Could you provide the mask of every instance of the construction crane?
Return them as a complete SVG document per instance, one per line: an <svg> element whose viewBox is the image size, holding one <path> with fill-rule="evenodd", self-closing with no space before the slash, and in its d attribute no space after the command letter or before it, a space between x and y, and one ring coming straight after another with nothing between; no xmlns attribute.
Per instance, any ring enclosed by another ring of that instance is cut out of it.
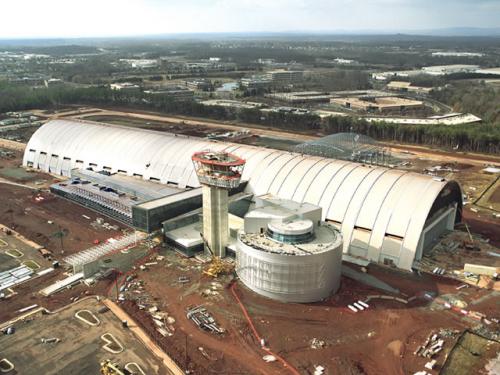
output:
<svg viewBox="0 0 500 375"><path fill-rule="evenodd" d="M216 279L220 274L228 274L232 272L232 267L229 263L222 261L222 259L214 254L205 238L201 232L200 235L202 239L211 256L211 260L207 269L203 271L203 273Z"/></svg>
<svg viewBox="0 0 500 375"><path fill-rule="evenodd" d="M117 363L114 363L110 360L105 360L101 362L101 366L100 371L101 375L125 375L129 373L127 371L127 373L121 370Z"/></svg>
<svg viewBox="0 0 500 375"><path fill-rule="evenodd" d="M467 231L469 239L470 240L464 240L463 242L463 246L464 246L466 250L479 250L478 246L474 243L474 240L467 224L464 219L463 222Z"/></svg>

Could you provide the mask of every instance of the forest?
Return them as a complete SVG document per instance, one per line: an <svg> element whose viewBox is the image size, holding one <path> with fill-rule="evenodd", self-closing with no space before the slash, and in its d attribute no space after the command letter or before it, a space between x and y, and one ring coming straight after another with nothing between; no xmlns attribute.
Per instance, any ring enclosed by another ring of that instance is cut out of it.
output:
<svg viewBox="0 0 500 375"><path fill-rule="evenodd" d="M483 85L476 87L469 85L453 86L433 93L434 98L441 100L459 111L483 114L484 123L449 126L443 125L404 125L381 122L369 123L361 118L351 117L332 117L324 119L312 114L299 114L283 112L269 112L265 114L256 109L235 110L217 106L206 106L195 101L175 102L168 98L160 96L152 96L141 93L133 94L110 90L107 86L76 88L67 86L35 89L19 86L11 86L5 83L0 83L0 113L9 111L24 110L35 108L56 108L70 104L117 106L125 106L132 108L158 111L164 113L234 121L250 124L256 124L291 131L322 133L326 135L339 132L354 132L368 135L378 140L427 145L439 148L453 149L467 152L500 153L500 109L498 92L490 87Z"/></svg>

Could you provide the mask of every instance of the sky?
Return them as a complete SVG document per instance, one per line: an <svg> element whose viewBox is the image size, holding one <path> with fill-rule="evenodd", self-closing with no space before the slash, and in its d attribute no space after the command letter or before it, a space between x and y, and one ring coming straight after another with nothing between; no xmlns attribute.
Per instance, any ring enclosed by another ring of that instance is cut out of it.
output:
<svg viewBox="0 0 500 375"><path fill-rule="evenodd" d="M500 27L500 0L78 0L0 0L0 39L48 37L68 38L75 37L138 36L158 34L221 32L308 32L369 31L392 32L460 27Z"/></svg>

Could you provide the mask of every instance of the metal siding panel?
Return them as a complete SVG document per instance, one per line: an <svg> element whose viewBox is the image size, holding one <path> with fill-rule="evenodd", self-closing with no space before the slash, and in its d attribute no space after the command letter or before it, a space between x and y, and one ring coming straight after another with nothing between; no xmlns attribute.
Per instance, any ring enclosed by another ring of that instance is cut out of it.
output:
<svg viewBox="0 0 500 375"><path fill-rule="evenodd" d="M341 174L342 177L349 172L355 165L351 163L342 164L332 163L325 167L325 169L321 170L316 177L312 180L310 182L309 188L306 193L302 202L306 202L318 205L319 202L324 194L326 189L331 181L337 174ZM323 210L322 217L324 218L326 214L326 210ZM331 200L327 200L328 202Z"/></svg>
<svg viewBox="0 0 500 375"><path fill-rule="evenodd" d="M341 205L337 206L333 205L330 211L334 211L331 215L333 216L338 215L338 216L342 215L342 226L342 230L344 237L344 248L347 253L351 245L355 224L361 208L365 200L368 193L376 181L378 181L383 175L386 169L376 168L368 172L358 184L356 189L346 207L344 213L339 212L335 213L334 212L341 209ZM368 244L367 240L364 246L365 251ZM371 229L370 227L365 229Z"/></svg>
<svg viewBox="0 0 500 375"><path fill-rule="evenodd" d="M321 159L315 160L311 159L311 163L309 167L304 169L304 173L300 180L298 184L295 188L292 196L292 200L303 202L306 193L313 182L316 178L319 173L323 170L330 164L334 164L333 160L325 159Z"/></svg>
<svg viewBox="0 0 500 375"><path fill-rule="evenodd" d="M393 170L387 170L372 186L362 203L362 206L358 215L355 225L365 228L372 229L379 213L381 205L382 205L387 195L397 181L402 176L408 172Z"/></svg>
<svg viewBox="0 0 500 375"><path fill-rule="evenodd" d="M278 191L278 195L286 199L293 199L293 195L302 180L304 176L314 165L320 161L320 159L316 160L311 159L301 156L300 160L295 164L286 177L280 187Z"/></svg>
<svg viewBox="0 0 500 375"><path fill-rule="evenodd" d="M265 160L273 151L271 150L258 150L257 152L253 152L248 155L244 157L246 161L242 176L242 180L247 180L256 178L256 170L260 171L262 167L262 164Z"/></svg>
<svg viewBox="0 0 500 375"><path fill-rule="evenodd" d="M257 168L255 173L249 176L249 188L253 193L258 195L265 194L266 190L262 188L261 178L267 178L268 173L270 166L278 158L284 154L279 151L275 151L267 154Z"/></svg>
<svg viewBox="0 0 500 375"><path fill-rule="evenodd" d="M430 180L417 205L411 213L411 217L406 228L405 233L404 240L401 246L401 257L399 267L407 269L411 269L416 253L421 234L423 231L426 219L432 205L439 195L440 191L444 188L445 184L444 182L439 182L434 180Z"/></svg>
<svg viewBox="0 0 500 375"><path fill-rule="evenodd" d="M398 205L398 201L404 197L406 188L409 183L411 183L412 177L411 175L404 175L394 183L385 198L377 214L376 220L375 220L370 238L368 249L368 256L370 260L378 261L383 244L387 227L393 213L393 211Z"/></svg>
<svg viewBox="0 0 500 375"><path fill-rule="evenodd" d="M286 153L282 153L270 163L268 165L266 169L259 180L258 188L257 192L261 194L270 193L270 188L273 182L287 163L292 160L294 156Z"/></svg>
<svg viewBox="0 0 500 375"><path fill-rule="evenodd" d="M335 189L334 193L329 200L329 202L325 202L326 217L344 223L344 217L351 201L357 190L362 182L373 170L357 165L353 169L340 180L338 175L332 183L332 190Z"/></svg>
<svg viewBox="0 0 500 375"><path fill-rule="evenodd" d="M406 185L403 199L398 200L397 205L392 212L391 219L387 227L386 232L398 236L404 237L406 233L406 229L414 210L421 202L425 197L424 193L428 186L430 180L426 178L416 178L413 175L410 183Z"/></svg>
<svg viewBox="0 0 500 375"><path fill-rule="evenodd" d="M279 191L288 177L295 167L303 158L299 155L291 155L291 158L285 163L283 165L279 171L275 176L269 188L269 192L277 196L281 196L279 195Z"/></svg>
<svg viewBox="0 0 500 375"><path fill-rule="evenodd" d="M344 186L345 188L344 181L355 171L361 166L354 164L349 164L344 167L337 170L337 171L331 178L324 188L319 198L317 204L323 208L323 217L327 219L332 220L341 221L343 218L337 218L329 215L329 208L331 207L332 203L338 195L340 189L341 191Z"/></svg>
<svg viewBox="0 0 500 375"><path fill-rule="evenodd" d="M47 160L48 156L49 155L40 153L38 159L38 168L44 171L48 171L48 169Z"/></svg>

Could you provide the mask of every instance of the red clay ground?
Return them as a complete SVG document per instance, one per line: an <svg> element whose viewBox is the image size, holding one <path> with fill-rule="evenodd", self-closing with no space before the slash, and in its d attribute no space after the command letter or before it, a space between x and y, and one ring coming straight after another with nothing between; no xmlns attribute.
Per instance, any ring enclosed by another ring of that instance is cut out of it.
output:
<svg viewBox="0 0 500 375"><path fill-rule="evenodd" d="M463 209L463 218L469 227L471 232L480 234L486 238L490 239L490 243L495 246L500 247L500 218L495 218L485 215L478 216L476 213L472 212L468 209Z"/></svg>
<svg viewBox="0 0 500 375"><path fill-rule="evenodd" d="M341 289L327 301L311 304L284 304L258 296L238 282L236 290L247 309L260 335L264 337L272 350L287 360L302 374L312 374L315 365L326 366L328 374L407 374L422 370L427 360L413 355L413 351L422 344L430 333L443 328L457 330L462 330L474 323L453 311L444 311L421 298L407 305L392 301L373 300L370 310L354 314L346 308L347 304L374 294L387 294L344 277ZM207 297L201 295L201 291L209 287L213 280L201 275L195 263L170 252L166 261L138 273L138 278L145 281L145 293L152 296L162 311L166 311L176 319L174 337L158 339L178 364L185 364L185 340L188 335L188 361L197 374L223 369L229 373L264 374L285 374L290 372L277 362L266 364L262 359L264 353L254 338L244 317L229 289L218 289L219 295ZM427 291L443 294L456 294L457 281L428 275L418 276L371 265L369 273L397 287L408 296ZM229 331L223 338L200 330L185 316L187 306L204 304L220 324ZM488 298L488 291L469 288L460 297L466 301L483 297L485 302L474 306L474 310L495 313L498 298ZM326 347L319 349L310 349L310 341L314 338L323 340ZM179 276L190 276L191 282L183 287L175 282ZM195 349L202 346L212 359L208 360ZM124 307L137 315L137 310L130 301ZM144 325L152 327L151 319L144 314L142 320ZM451 349L455 340L450 338L446 340L446 351ZM229 281L227 277L219 281L226 286ZM437 361L442 364L445 358L442 354Z"/></svg>
<svg viewBox="0 0 500 375"><path fill-rule="evenodd" d="M490 197L489 200L490 202L495 203L500 203L500 186L498 186Z"/></svg>
<svg viewBox="0 0 500 375"><path fill-rule="evenodd" d="M95 212L46 192L40 193L45 199L40 202L35 201L36 192L26 188L0 183L0 223L5 225L15 230L25 237L52 251L55 256L61 257L91 247L95 239L102 241L114 236L120 235L121 231L111 231L104 229L97 230L89 225L97 217L103 217ZM64 254L61 254L61 240L54 234L61 229L68 232L63 238ZM107 222L118 225L121 229L125 226L107 218ZM86 219L82 215L89 216L90 220ZM53 224L47 222L52 220Z"/></svg>

